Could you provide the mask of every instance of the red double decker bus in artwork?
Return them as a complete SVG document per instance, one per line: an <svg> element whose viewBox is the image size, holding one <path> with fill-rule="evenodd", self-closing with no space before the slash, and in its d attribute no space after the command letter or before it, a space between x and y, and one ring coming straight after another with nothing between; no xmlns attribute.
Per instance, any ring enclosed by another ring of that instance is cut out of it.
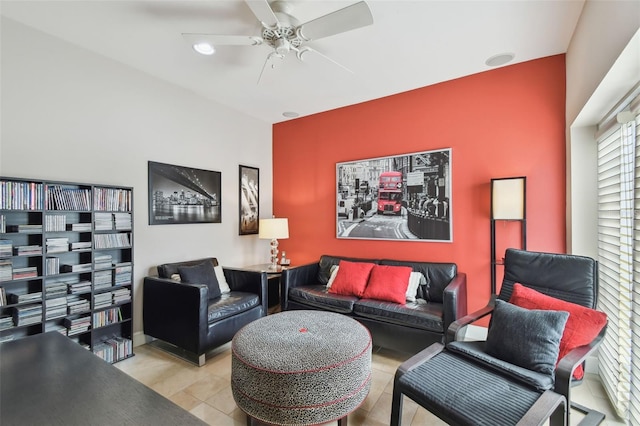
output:
<svg viewBox="0 0 640 426"><path fill-rule="evenodd" d="M402 187L402 174L398 171L382 172L379 178L377 214L393 214L400 215L401 213L402 201L403 194Z"/></svg>

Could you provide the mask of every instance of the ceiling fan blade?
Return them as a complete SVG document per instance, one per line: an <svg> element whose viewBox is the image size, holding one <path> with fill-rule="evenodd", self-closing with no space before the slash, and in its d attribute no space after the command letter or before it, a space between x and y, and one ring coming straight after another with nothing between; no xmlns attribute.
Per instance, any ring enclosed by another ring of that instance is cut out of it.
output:
<svg viewBox="0 0 640 426"><path fill-rule="evenodd" d="M284 55L279 54L276 52L271 52L267 57L264 64L258 79L257 84L263 83L263 78L273 74L273 70L277 69L282 63L284 59Z"/></svg>
<svg viewBox="0 0 640 426"><path fill-rule="evenodd" d="M189 33L183 33L182 36L188 42L193 45L199 43L208 43L213 46L228 45L244 45L248 46L255 45L259 45L263 42L262 38L254 36L224 35Z"/></svg>
<svg viewBox="0 0 640 426"><path fill-rule="evenodd" d="M258 20L265 26L271 28L275 28L279 23L278 19L271 8L267 0L244 0L248 6L252 11Z"/></svg>
<svg viewBox="0 0 640 426"><path fill-rule="evenodd" d="M335 65L352 74L354 74L354 72L345 66L325 55L318 51L307 46L297 51L296 55L300 61L307 62L315 56L317 58L321 58Z"/></svg>
<svg viewBox="0 0 640 426"><path fill-rule="evenodd" d="M299 26L298 30L300 35L306 40L315 40L366 26L373 24L373 17L368 6L363 0L359 2L310 21Z"/></svg>

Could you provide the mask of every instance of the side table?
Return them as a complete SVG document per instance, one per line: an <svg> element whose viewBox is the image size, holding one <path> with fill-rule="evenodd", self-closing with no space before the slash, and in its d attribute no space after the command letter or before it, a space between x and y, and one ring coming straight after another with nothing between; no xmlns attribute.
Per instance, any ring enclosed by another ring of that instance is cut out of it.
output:
<svg viewBox="0 0 640 426"><path fill-rule="evenodd" d="M270 268L271 264L266 263L264 264L258 264L240 267L242 269L260 272L266 272L268 281L268 308L269 306L268 314L279 312L280 308L280 281L282 270L288 268L278 265L276 271Z"/></svg>

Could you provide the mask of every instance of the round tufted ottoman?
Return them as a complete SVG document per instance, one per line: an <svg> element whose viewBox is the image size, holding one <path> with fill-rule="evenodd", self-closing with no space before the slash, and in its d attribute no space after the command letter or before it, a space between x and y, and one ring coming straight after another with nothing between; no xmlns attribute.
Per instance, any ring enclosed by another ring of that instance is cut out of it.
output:
<svg viewBox="0 0 640 426"><path fill-rule="evenodd" d="M236 404L250 417L266 423L278 425L302 425L319 424L344 418L364 401L369 391L371 376L371 337L367 329L357 321L340 314L317 311L296 310L284 312L264 317L249 324L240 330L232 339L232 366L231 387Z"/></svg>

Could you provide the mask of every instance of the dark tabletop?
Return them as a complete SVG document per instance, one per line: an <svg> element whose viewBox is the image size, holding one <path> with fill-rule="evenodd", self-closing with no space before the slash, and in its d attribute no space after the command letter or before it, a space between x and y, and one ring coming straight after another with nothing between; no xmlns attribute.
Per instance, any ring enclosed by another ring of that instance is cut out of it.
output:
<svg viewBox="0 0 640 426"><path fill-rule="evenodd" d="M18 425L200 425L206 424L167 399L57 332L50 332L0 344L0 422L3 426Z"/></svg>

